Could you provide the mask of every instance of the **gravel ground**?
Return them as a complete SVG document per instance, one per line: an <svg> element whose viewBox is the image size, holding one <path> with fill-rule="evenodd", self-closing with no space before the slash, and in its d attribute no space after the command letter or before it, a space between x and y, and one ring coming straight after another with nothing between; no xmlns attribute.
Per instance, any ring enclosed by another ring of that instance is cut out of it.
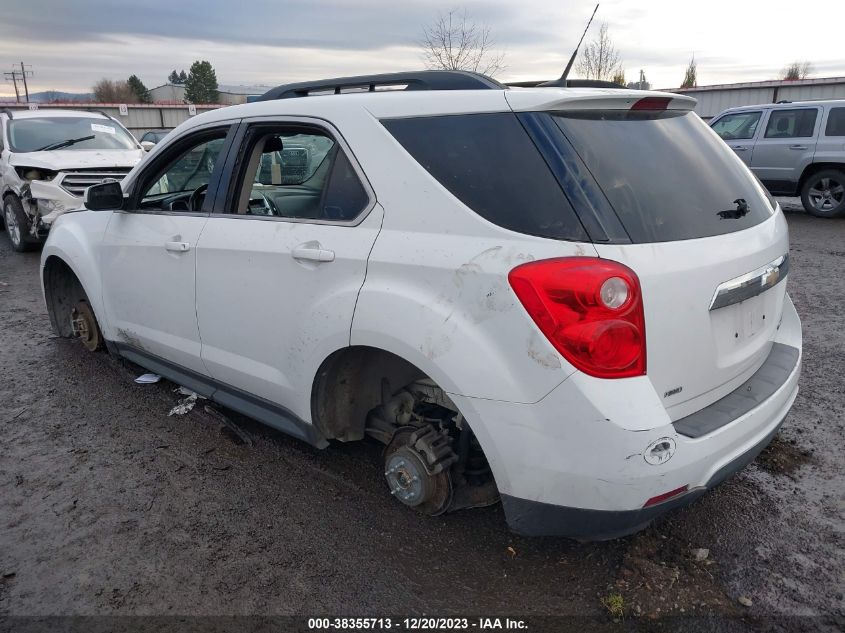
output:
<svg viewBox="0 0 845 633"><path fill-rule="evenodd" d="M841 630L845 621L845 475L842 468L845 407L845 313L842 309L845 260L845 221L823 221L805 215L791 200L787 206L792 242L792 269L788 286L804 324L805 361L799 397L779 437L755 463L689 508L673 513L638 535L606 543L581 544L562 539L526 539L509 534L500 507L422 519L392 501L378 471L380 448L370 444L336 445L321 452L233 414L229 415L252 441L245 443L200 405L184 417L166 415L179 398L169 383L141 386L132 382L139 369L105 354L88 354L78 342L55 338L51 332L38 285L38 254L15 255L0 234L0 529L0 631L23 629L28 622L11 616L123 615L320 615L459 614L586 617L581 620L535 621L553 629L614 630L614 617L639 630Z"/></svg>

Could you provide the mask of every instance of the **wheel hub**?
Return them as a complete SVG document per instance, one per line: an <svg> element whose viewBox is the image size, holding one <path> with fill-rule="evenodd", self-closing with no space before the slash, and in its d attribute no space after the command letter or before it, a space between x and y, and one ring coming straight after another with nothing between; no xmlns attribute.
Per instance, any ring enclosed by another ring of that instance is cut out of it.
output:
<svg viewBox="0 0 845 633"><path fill-rule="evenodd" d="M427 495L426 482L427 475L419 458L410 451L401 449L387 459L385 476L392 495L408 506L417 506L425 500Z"/></svg>
<svg viewBox="0 0 845 633"><path fill-rule="evenodd" d="M11 242L16 245L20 242L20 230L14 213L7 202L4 209L6 226Z"/></svg>

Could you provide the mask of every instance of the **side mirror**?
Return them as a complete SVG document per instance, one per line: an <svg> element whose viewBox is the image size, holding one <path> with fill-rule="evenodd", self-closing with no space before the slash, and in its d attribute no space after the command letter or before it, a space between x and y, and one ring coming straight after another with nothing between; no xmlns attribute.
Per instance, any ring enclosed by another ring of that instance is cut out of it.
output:
<svg viewBox="0 0 845 633"><path fill-rule="evenodd" d="M147 152L151 151L155 146L155 143L154 143L150 141L142 141L140 144L143 149Z"/></svg>
<svg viewBox="0 0 845 633"><path fill-rule="evenodd" d="M122 208L124 200L121 186L118 181L112 180L88 187L85 191L83 200L85 208L93 211L104 210L118 210Z"/></svg>

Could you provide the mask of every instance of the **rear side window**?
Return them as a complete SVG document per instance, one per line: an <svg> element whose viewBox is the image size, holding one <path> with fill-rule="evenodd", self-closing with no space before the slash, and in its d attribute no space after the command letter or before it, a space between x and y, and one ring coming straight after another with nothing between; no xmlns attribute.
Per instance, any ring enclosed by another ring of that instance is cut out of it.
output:
<svg viewBox="0 0 845 633"><path fill-rule="evenodd" d="M829 113L825 131L825 136L845 136L845 107L838 107L836 108L832 108Z"/></svg>
<svg viewBox="0 0 845 633"><path fill-rule="evenodd" d="M725 234L751 227L770 217L774 212L761 187L727 145L717 138L696 115L690 112L664 111L591 111L550 114L564 136L557 142L569 142L590 171L634 243L644 243L681 240Z"/></svg>
<svg viewBox="0 0 845 633"><path fill-rule="evenodd" d="M759 111L742 112L725 115L712 125L712 129L724 140L728 140L749 139L753 138L762 113Z"/></svg>
<svg viewBox="0 0 845 633"><path fill-rule="evenodd" d="M812 137L817 115L817 109L798 109L794 110L775 110L771 112L769 120L766 127L765 138L789 138Z"/></svg>
<svg viewBox="0 0 845 633"><path fill-rule="evenodd" d="M472 210L496 225L521 233L556 239L586 241L588 237L549 167L513 113L457 115L384 120L383 124L405 149L442 185Z"/></svg>

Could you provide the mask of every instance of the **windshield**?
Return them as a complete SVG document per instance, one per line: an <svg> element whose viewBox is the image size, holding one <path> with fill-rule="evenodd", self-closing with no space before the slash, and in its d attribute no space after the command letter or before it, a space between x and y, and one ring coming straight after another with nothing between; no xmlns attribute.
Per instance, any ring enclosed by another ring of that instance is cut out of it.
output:
<svg viewBox="0 0 845 633"><path fill-rule="evenodd" d="M119 125L110 119L85 117L51 117L10 120L8 128L9 145L13 151L21 153L55 149L80 150L127 150L138 149L135 140Z"/></svg>
<svg viewBox="0 0 845 633"><path fill-rule="evenodd" d="M764 190L726 144L713 134L695 114L669 111L585 111L553 114L552 118L583 161L615 211L633 242L643 243L690 239L724 234L755 226L771 216L773 208Z"/></svg>

